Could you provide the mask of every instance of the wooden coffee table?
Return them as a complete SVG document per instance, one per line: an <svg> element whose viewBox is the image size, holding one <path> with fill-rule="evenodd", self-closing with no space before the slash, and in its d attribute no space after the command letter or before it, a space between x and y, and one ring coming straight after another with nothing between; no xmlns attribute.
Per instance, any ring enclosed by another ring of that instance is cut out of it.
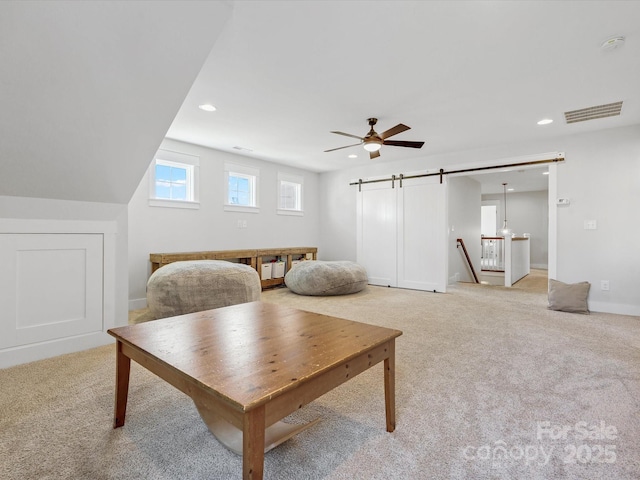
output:
<svg viewBox="0 0 640 480"><path fill-rule="evenodd" d="M401 335L401 331L366 324L262 302L253 302L107 330L117 340L116 385L114 419L114 429L123 426L125 421L131 358L192 398L202 417L214 434L220 433L222 423L238 431L243 457L243 479L259 479L263 478L264 452L270 446L264 441L273 429L276 444L292 435L299 429L279 431L285 424L279 420L379 362L384 361L384 383L387 432L395 429L395 338Z"/></svg>

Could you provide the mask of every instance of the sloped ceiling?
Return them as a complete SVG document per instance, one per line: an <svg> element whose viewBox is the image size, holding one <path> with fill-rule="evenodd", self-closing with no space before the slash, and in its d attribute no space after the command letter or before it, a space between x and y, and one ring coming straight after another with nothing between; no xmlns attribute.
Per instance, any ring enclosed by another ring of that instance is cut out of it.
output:
<svg viewBox="0 0 640 480"><path fill-rule="evenodd" d="M127 204L133 194L232 10L230 2L142 1L127 2L113 1L0 1L0 195Z"/></svg>

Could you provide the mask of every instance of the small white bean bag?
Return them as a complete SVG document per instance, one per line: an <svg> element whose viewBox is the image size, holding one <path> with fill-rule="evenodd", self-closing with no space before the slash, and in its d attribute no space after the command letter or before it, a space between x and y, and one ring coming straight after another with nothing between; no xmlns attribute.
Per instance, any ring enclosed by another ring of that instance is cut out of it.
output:
<svg viewBox="0 0 640 480"><path fill-rule="evenodd" d="M349 261L303 261L293 267L285 276L285 284L293 292L301 295L320 296L340 295L356 293L364 289L368 283L367 271L359 264Z"/></svg>
<svg viewBox="0 0 640 480"><path fill-rule="evenodd" d="M150 277L147 284L147 302L151 313L155 319L168 317L212 309L237 304L260 300L261 292L261 284L257 271L247 265L218 260L198 260L173 262L158 269Z"/></svg>

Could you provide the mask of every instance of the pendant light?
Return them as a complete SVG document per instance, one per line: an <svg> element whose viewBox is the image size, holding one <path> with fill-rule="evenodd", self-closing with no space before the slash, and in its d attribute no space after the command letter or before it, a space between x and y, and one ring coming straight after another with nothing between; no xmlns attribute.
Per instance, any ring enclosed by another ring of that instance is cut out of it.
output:
<svg viewBox="0 0 640 480"><path fill-rule="evenodd" d="M504 205L504 217L503 224L502 228L497 231L497 236L503 237L512 236L512 230L508 228L507 219L507 200L506 189L507 183L502 183L503 187Z"/></svg>

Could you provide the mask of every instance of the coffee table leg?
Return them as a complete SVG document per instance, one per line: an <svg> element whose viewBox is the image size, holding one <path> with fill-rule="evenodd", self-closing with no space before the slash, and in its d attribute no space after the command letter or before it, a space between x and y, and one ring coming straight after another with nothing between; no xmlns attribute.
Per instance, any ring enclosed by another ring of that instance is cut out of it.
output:
<svg viewBox="0 0 640 480"><path fill-rule="evenodd" d="M122 342L117 341L116 348L116 387L114 413L114 429L123 426L125 422L125 418L127 402L131 359L122 353Z"/></svg>
<svg viewBox="0 0 640 480"><path fill-rule="evenodd" d="M395 339L392 339L389 343L389 356L384 361L384 376L385 398L386 420L387 431L392 433L395 429Z"/></svg>
<svg viewBox="0 0 640 480"><path fill-rule="evenodd" d="M243 480L262 480L263 476L264 462L265 436L265 406L263 405L245 413L243 423Z"/></svg>

